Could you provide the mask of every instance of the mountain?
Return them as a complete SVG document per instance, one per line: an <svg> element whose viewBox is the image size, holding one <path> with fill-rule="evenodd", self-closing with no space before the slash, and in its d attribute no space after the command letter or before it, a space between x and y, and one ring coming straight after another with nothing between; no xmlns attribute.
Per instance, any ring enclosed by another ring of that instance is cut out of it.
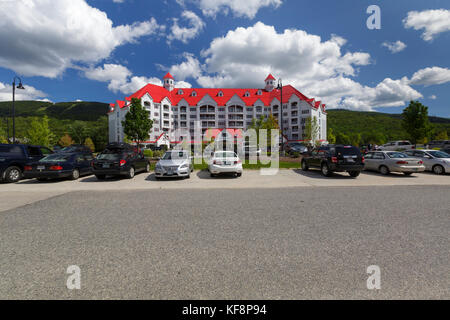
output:
<svg viewBox="0 0 450 320"><path fill-rule="evenodd" d="M361 134L364 140L364 135L369 136L373 136L373 134L380 136L382 141L407 139L407 134L403 129L401 123L401 114L391 114L376 112L369 112L353 111L338 109L331 109L327 111L328 113L328 127L332 129L334 134L341 133L346 135ZM450 136L450 118L433 117L429 117L431 123L434 125L436 133L446 130Z"/></svg>
<svg viewBox="0 0 450 320"><path fill-rule="evenodd" d="M35 101L15 101L15 112L17 117L35 117L33 116L41 117L46 115L50 118L61 120L71 120L96 121L100 119L100 117L105 116L109 109L109 104L97 102L62 102L53 104L49 102ZM12 102L0 102L0 117L7 117L10 115L10 111L12 107Z"/></svg>

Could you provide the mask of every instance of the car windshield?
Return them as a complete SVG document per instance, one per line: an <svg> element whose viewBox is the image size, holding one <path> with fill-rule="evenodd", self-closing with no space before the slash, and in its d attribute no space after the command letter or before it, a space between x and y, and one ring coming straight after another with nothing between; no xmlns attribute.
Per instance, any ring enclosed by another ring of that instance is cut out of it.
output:
<svg viewBox="0 0 450 320"><path fill-rule="evenodd" d="M434 157L437 158L450 158L450 155L448 153L441 151L429 151L428 153Z"/></svg>
<svg viewBox="0 0 450 320"><path fill-rule="evenodd" d="M233 152L216 152L214 155L215 158L235 158L236 156L237 155Z"/></svg>
<svg viewBox="0 0 450 320"><path fill-rule="evenodd" d="M399 152L390 152L392 153L388 153L386 154L390 157L389 158L397 159L398 158L408 158L409 156L407 154Z"/></svg>
<svg viewBox="0 0 450 320"><path fill-rule="evenodd" d="M73 155L66 154L68 155L56 154L51 154L39 160L39 162L65 162L69 160L72 156Z"/></svg>
<svg viewBox="0 0 450 320"><path fill-rule="evenodd" d="M69 147L65 147L60 150L60 152L64 153L68 153L78 151L76 150L80 149L80 147L74 146L67 146Z"/></svg>
<svg viewBox="0 0 450 320"><path fill-rule="evenodd" d="M397 144L401 146L407 145L411 145L411 143L407 141L402 141Z"/></svg>
<svg viewBox="0 0 450 320"><path fill-rule="evenodd" d="M188 157L188 153L181 151L177 152L166 152L163 157L162 160L174 160L187 159Z"/></svg>

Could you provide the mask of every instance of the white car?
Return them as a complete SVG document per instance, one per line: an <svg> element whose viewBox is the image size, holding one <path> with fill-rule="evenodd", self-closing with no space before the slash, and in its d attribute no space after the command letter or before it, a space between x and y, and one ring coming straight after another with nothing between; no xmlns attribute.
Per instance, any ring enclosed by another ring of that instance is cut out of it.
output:
<svg viewBox="0 0 450 320"><path fill-rule="evenodd" d="M421 159L423 162L427 171L431 171L436 174L443 174L450 173L450 155L445 152L441 151L431 150L412 150L404 153L410 156Z"/></svg>
<svg viewBox="0 0 450 320"><path fill-rule="evenodd" d="M156 179L164 178L181 177L190 178L190 175L193 171L193 166L190 154L186 151L182 150L172 150L166 152L162 158L157 162L155 169L155 175Z"/></svg>
<svg viewBox="0 0 450 320"><path fill-rule="evenodd" d="M389 142L379 147L380 150L385 151L403 151L415 149L414 145L409 141L405 140L401 140L403 141L395 141Z"/></svg>
<svg viewBox="0 0 450 320"><path fill-rule="evenodd" d="M215 177L219 174L226 173L233 173L238 177L242 176L243 169L242 165L242 161L241 161L236 153L231 151L215 151L211 159L208 167L211 177Z"/></svg>

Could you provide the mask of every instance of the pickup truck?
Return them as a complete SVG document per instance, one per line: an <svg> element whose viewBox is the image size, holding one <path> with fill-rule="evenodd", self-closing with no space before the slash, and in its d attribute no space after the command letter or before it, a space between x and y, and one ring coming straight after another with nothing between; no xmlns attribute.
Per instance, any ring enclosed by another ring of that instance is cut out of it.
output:
<svg viewBox="0 0 450 320"><path fill-rule="evenodd" d="M44 146L35 146L20 144L0 144L0 181L3 181L11 183L17 182L22 178L25 165L30 162L37 161L54 152Z"/></svg>
<svg viewBox="0 0 450 320"><path fill-rule="evenodd" d="M401 140L403 141L395 141L389 142L381 146L380 147L379 149L383 151L403 151L415 149L415 147L411 142L406 140Z"/></svg>

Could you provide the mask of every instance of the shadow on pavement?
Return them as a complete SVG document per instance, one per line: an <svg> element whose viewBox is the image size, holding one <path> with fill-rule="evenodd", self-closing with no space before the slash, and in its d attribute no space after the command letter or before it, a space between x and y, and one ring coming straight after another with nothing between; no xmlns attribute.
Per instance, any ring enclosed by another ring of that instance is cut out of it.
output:
<svg viewBox="0 0 450 320"><path fill-rule="evenodd" d="M223 174L213 177L212 178L208 170L202 170L197 172L197 177L201 179L208 180L224 180L237 179L237 178L234 173ZM245 174L245 173L246 172L242 173Z"/></svg>
<svg viewBox="0 0 450 320"><path fill-rule="evenodd" d="M186 179L187 178L181 177L172 177L156 179L156 175L153 173L152 173L148 175L145 180L148 181L158 182L167 181L167 182L172 181L178 181Z"/></svg>
<svg viewBox="0 0 450 320"><path fill-rule="evenodd" d="M322 175L320 170L317 170L311 169L307 171L303 171L302 169L294 169L293 172L294 172L305 177L316 179L329 179L352 180L357 178L355 178L350 176L345 172L333 173L330 177L326 177Z"/></svg>

